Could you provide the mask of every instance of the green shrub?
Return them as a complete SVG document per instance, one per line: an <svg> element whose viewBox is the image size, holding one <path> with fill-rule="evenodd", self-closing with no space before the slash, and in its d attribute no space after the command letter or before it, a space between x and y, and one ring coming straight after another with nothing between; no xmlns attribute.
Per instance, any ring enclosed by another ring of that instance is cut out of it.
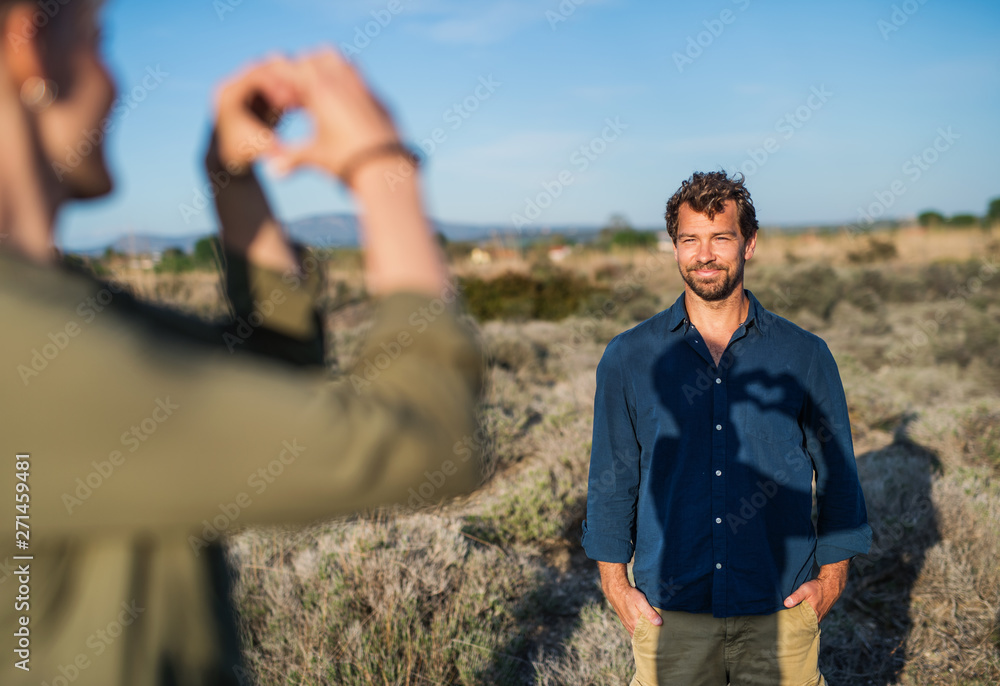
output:
<svg viewBox="0 0 1000 686"><path fill-rule="evenodd" d="M460 286L468 311L480 321L496 319L520 321L539 319L552 321L559 320L579 312L592 294L603 291L583 278L561 270L547 270L531 275L508 272L490 280L468 277L460 279Z"/></svg>
<svg viewBox="0 0 1000 686"><path fill-rule="evenodd" d="M828 322L834 308L845 292L845 284L830 266L814 264L804 268L791 271L772 272L761 279L762 287L753 291L764 306L782 316L790 317L801 311L808 311Z"/></svg>
<svg viewBox="0 0 1000 686"><path fill-rule="evenodd" d="M627 228L616 232L611 236L610 242L612 246L622 248L648 248L656 245L658 240L655 232L647 231L639 231L631 228Z"/></svg>
<svg viewBox="0 0 1000 686"><path fill-rule="evenodd" d="M883 262L895 258L898 252L894 243L889 238L881 239L872 235L868 235L868 244L866 247L856 251L849 251L846 256L850 262L858 264L867 264Z"/></svg>
<svg viewBox="0 0 1000 686"><path fill-rule="evenodd" d="M585 489L574 482L570 472L564 469L551 470L540 468L527 472L520 487L513 488L493 505L487 515L474 515L467 518L466 531L490 543L505 545L516 543L544 543L563 537L577 520L581 520L586 500Z"/></svg>
<svg viewBox="0 0 1000 686"><path fill-rule="evenodd" d="M883 307L883 299L888 290L887 280L880 271L872 270L865 270L844 286L844 299L865 312L879 312Z"/></svg>

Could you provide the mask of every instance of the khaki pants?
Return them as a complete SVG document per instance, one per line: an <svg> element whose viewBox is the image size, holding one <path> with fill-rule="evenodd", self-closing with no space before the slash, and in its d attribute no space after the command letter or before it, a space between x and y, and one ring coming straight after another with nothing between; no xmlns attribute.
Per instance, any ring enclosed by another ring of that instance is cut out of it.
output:
<svg viewBox="0 0 1000 686"><path fill-rule="evenodd" d="M769 615L715 618L710 615L657 610L663 619L663 626L654 626L643 616L637 623L632 640L637 670L631 686L799 686L826 686L818 667L818 657L820 630L815 612L805 601L797 606Z"/></svg>

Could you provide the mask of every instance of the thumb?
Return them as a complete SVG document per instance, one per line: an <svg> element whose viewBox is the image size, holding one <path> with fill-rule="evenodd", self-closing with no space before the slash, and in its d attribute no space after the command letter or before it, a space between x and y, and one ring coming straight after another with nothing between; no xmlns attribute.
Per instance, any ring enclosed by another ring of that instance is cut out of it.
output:
<svg viewBox="0 0 1000 686"><path fill-rule="evenodd" d="M647 618L653 626L661 626L663 621L661 617L649 603L643 595L637 604L641 614Z"/></svg>
<svg viewBox="0 0 1000 686"><path fill-rule="evenodd" d="M806 595L801 586L785 599L783 604L787 608L791 608L798 604L804 599Z"/></svg>
<svg viewBox="0 0 1000 686"><path fill-rule="evenodd" d="M279 146L269 156L267 166L270 171L278 176L285 176L300 167L314 163L311 145L306 144L295 146Z"/></svg>

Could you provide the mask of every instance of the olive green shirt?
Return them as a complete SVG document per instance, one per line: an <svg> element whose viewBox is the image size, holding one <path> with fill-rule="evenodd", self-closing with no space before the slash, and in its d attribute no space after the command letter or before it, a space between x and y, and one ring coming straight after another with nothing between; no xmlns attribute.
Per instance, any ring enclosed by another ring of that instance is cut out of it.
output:
<svg viewBox="0 0 1000 686"><path fill-rule="evenodd" d="M481 477L479 458L461 443L475 432L474 408L482 378L482 357L474 338L442 301L414 294L390 294L376 305L375 320L353 370L332 381L323 365L322 324L314 302L321 282L317 274L281 274L253 268L236 255L227 255L226 281L233 318L214 325L140 302L111 284L70 269L40 267L0 253L0 357L4 364L0 400L0 634L0 684L247 684L241 676L225 560L215 539L244 525L312 521L406 500L420 487L423 500L439 500L473 489ZM29 643L29 662L16 652L21 641Z"/></svg>

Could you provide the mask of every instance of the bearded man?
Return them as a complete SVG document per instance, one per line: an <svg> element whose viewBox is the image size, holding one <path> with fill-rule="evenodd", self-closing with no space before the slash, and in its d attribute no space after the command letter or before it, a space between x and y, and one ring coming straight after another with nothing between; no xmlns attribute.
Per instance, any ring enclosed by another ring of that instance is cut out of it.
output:
<svg viewBox="0 0 1000 686"><path fill-rule="evenodd" d="M765 309L744 285L744 266L756 250L758 222L744 178L714 172L693 174L668 201L665 218L685 289L674 305L610 341L598 368L587 512L583 541L588 556L598 561L603 590L631 637L637 667L633 686L660 684L710 685L825 684L818 667L819 625L845 588L850 558L869 551L871 532L856 467L845 395L834 359L823 340Z"/></svg>

